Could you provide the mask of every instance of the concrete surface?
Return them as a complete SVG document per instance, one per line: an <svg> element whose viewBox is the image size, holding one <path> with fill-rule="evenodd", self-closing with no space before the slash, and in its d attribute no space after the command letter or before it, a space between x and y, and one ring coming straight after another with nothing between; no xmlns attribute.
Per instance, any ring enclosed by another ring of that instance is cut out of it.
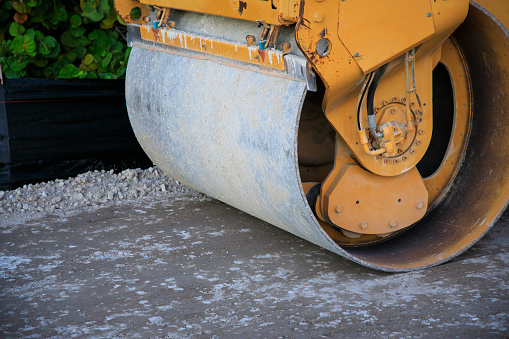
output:
<svg viewBox="0 0 509 339"><path fill-rule="evenodd" d="M509 331L509 254L507 243L509 236L509 213L505 213L489 234L469 251L452 262L428 270L402 274L387 274L364 268L217 201L179 197L175 199L130 203L78 213L63 219L51 215L25 222L0 219L0 337L61 338L77 337L180 338L242 337L297 338L337 337L348 338L438 338L507 338Z"/></svg>

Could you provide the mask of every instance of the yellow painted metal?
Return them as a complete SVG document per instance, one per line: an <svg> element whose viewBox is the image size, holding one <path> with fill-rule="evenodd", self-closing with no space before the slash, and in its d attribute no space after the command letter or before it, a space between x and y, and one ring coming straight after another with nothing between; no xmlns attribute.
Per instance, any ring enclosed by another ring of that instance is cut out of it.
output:
<svg viewBox="0 0 509 339"><path fill-rule="evenodd" d="M345 164L339 170L333 181L326 191L322 191L321 201L323 205L321 211L325 220L334 225L339 225L348 231L364 234L381 234L396 231L411 225L421 219L425 215L428 198L428 193L416 168L414 168L406 173L395 177L382 177L364 170L356 164Z"/></svg>
<svg viewBox="0 0 509 339"><path fill-rule="evenodd" d="M296 23L299 19L299 17L301 2L300 0L279 0L279 3L277 4L279 21L282 23Z"/></svg>
<svg viewBox="0 0 509 339"><path fill-rule="evenodd" d="M472 92L471 85L469 81L470 77L468 73L466 62L457 43L453 38L449 38L443 43L440 62L446 67L451 78L454 96L454 119L449 144L444 158L439 168L430 176L423 179L425 185L429 193L428 203L430 209L437 204L444 198L452 184L453 180L458 172L464 156L471 128L472 112Z"/></svg>
<svg viewBox="0 0 509 339"><path fill-rule="evenodd" d="M422 47L416 54L415 75L417 92L422 106L418 107L417 99L412 100L410 104L415 120L421 120L414 129L405 131L405 138L401 140L398 148L394 152L379 154L369 154L365 152L366 140L359 137L357 118L359 119L361 131L368 130L368 123L365 102L361 107L361 115L357 117L357 109L360 87L344 97L344 101L331 108L326 108L326 115L331 124L343 138L352 151L358 161L368 170L381 176L395 176L403 173L415 166L424 155L431 139L433 123L432 114L432 72L440 57L440 48L426 50ZM389 64L389 69L380 83L374 99L375 115L378 127L390 123L401 125L405 124L407 119L405 106L406 98L405 73L403 61L398 59ZM423 116L417 115L417 109L421 112ZM428 52L426 54L418 52Z"/></svg>
<svg viewBox="0 0 509 339"><path fill-rule="evenodd" d="M114 0L114 5L117 12L119 16L123 19L125 23L129 23L142 24L143 22L143 18L149 15L149 11L148 6L142 4L137 0ZM136 20L131 17L131 9L138 7L141 11L141 16Z"/></svg>
<svg viewBox="0 0 509 339"><path fill-rule="evenodd" d="M371 173L360 167L353 161L344 143L338 138L336 149L335 164L333 169L321 186L321 193L317 200L316 209L317 216L324 221L337 226L344 230L361 234L383 234L396 231L406 227L418 221L426 212L428 201L428 193L419 173L415 167L402 175L390 177L384 177ZM397 225L389 226L391 220L397 221ZM359 226L364 221L368 226L363 228Z"/></svg>
<svg viewBox="0 0 509 339"><path fill-rule="evenodd" d="M431 5L429 0L377 0L375 6L372 0L339 1L338 36L358 64L365 74L379 67L410 49L418 45L434 34L435 30L431 13ZM335 13L328 13L328 15L335 15Z"/></svg>
<svg viewBox="0 0 509 339"><path fill-rule="evenodd" d="M476 0L475 2L480 5L488 11L503 24L506 29L509 29L509 1L505 0Z"/></svg>
<svg viewBox="0 0 509 339"><path fill-rule="evenodd" d="M278 16L278 10L272 7L272 1L250 0L224 0L220 1L216 0L139 0L144 4L195 12L203 13L252 21L263 20L268 24L281 25Z"/></svg>
<svg viewBox="0 0 509 339"><path fill-rule="evenodd" d="M240 60L248 63L260 65L280 70L285 70L284 53L281 51L273 49L261 50L253 46L243 45L215 40L208 38L176 31L172 29L155 29L149 25L144 25L140 30L142 39L156 42L168 45L201 52L207 54L233 59Z"/></svg>
<svg viewBox="0 0 509 339"><path fill-rule="evenodd" d="M370 42L367 35L359 31L347 31L347 41L351 43L360 38L364 43L378 46L373 60L382 60L381 55L385 56L385 60L366 63L363 69L356 57L346 47L340 30L341 24L338 16L332 13L340 13L346 2L306 2L302 10L302 19L297 25L297 43L322 79L327 89L323 104L326 115L332 125L343 138L359 162L370 171L385 176L392 176L401 174L413 167L423 156L430 141L432 129L431 104L431 72L440 58L439 45L465 18L468 8L468 0L455 0L443 4L433 3L430 10L422 14L425 21L430 19L434 27L434 35L421 45L416 55L416 80L417 90L423 104L419 109L424 114L415 131L406 136L410 143L416 138L415 133L420 131L419 147L414 148L407 147L396 162L391 159L385 161L374 154L366 154L358 134L356 108L364 74L377 65L393 60L389 65L388 73L383 79L375 98L376 103L389 101L394 97L402 104L406 95L403 57L395 58L403 47L397 43L390 43L379 45L375 34ZM407 36L400 40L407 41L406 48L410 48L430 35L431 30L429 25L417 25L411 30L406 30L402 33L398 31L396 37ZM364 11L368 17L376 17L380 8L376 6L366 6L360 1L356 11ZM391 17L398 18L408 15L405 5L400 10L395 6ZM325 54L317 51L317 44L325 39L329 46ZM402 26L398 26L398 19L385 24L400 29L406 28L407 20ZM429 8L429 1L420 1L419 11ZM366 128L365 113L361 119L361 126ZM355 8L357 2L351 2L350 9ZM380 29L375 24L370 30ZM385 121L378 121L379 126ZM355 20L359 15L350 18ZM418 37L412 41L413 36Z"/></svg>

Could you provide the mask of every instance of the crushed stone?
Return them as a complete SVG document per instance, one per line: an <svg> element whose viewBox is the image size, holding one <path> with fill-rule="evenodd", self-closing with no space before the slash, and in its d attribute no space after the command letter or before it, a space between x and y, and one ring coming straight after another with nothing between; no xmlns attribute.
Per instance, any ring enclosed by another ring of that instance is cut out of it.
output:
<svg viewBox="0 0 509 339"><path fill-rule="evenodd" d="M114 170L106 171L91 171L66 179L58 179L44 183L28 184L10 191L0 191L0 224L7 219L31 219L39 216L44 213L58 214L63 216L88 208L104 207L134 200L157 197L162 198L178 194L187 196L192 199L210 199L205 195L194 190L165 175L160 169L154 166L144 170L140 169L128 169L114 174Z"/></svg>

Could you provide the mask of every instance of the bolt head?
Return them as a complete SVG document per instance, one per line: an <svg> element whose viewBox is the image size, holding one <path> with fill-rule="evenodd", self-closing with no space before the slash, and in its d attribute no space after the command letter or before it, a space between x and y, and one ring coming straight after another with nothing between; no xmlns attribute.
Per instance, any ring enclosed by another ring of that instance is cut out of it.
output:
<svg viewBox="0 0 509 339"><path fill-rule="evenodd" d="M355 52L354 55L354 57L359 57L360 54L357 52Z"/></svg>
<svg viewBox="0 0 509 339"><path fill-rule="evenodd" d="M314 14L313 20L315 23L319 23L323 21L323 14L318 12Z"/></svg>
<svg viewBox="0 0 509 339"><path fill-rule="evenodd" d="M256 40L255 36L251 35L247 35L246 38L246 39L248 46L253 46L255 44Z"/></svg>
<svg viewBox="0 0 509 339"><path fill-rule="evenodd" d="M144 22L146 23L150 22L150 17L149 16L145 16L143 19Z"/></svg>
<svg viewBox="0 0 509 339"><path fill-rule="evenodd" d="M422 201L418 201L416 204L416 208L419 209L425 208L424 207L424 203Z"/></svg>
<svg viewBox="0 0 509 339"><path fill-rule="evenodd" d="M431 17L432 13L431 15L431 12L427 12L426 16L429 17Z"/></svg>
<svg viewBox="0 0 509 339"><path fill-rule="evenodd" d="M340 214L343 210L343 207L341 205L337 205L335 208L336 213Z"/></svg>
<svg viewBox="0 0 509 339"><path fill-rule="evenodd" d="M424 134L424 130L420 129L419 131L418 129L418 134L420 135Z"/></svg>
<svg viewBox="0 0 509 339"><path fill-rule="evenodd" d="M393 228L397 227L398 224L396 220L390 220L389 225L392 229Z"/></svg>
<svg viewBox="0 0 509 339"><path fill-rule="evenodd" d="M364 230L364 228L365 230L368 226L367 222L363 221L360 223L360 228Z"/></svg>

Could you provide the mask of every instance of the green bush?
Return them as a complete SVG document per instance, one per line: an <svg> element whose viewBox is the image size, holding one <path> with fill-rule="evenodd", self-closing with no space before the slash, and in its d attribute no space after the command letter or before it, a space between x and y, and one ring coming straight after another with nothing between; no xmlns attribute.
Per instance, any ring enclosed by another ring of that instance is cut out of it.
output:
<svg viewBox="0 0 509 339"><path fill-rule="evenodd" d="M113 6L113 0L2 0L0 6L0 64L6 78L90 78L112 79L124 77L130 50L125 43L125 26L117 15Z"/></svg>

